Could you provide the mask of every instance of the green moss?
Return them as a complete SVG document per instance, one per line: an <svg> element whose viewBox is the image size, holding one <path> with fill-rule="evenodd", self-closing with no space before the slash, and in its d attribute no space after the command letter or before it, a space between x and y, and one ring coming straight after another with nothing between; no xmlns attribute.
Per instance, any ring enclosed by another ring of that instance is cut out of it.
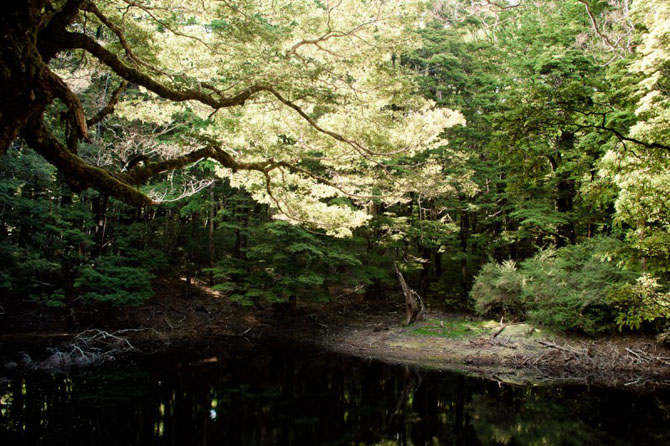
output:
<svg viewBox="0 0 670 446"><path fill-rule="evenodd" d="M475 337L488 332L491 328L492 321L476 321L454 320L448 321L430 320L420 324L410 331L410 334L418 336L429 336L449 338Z"/></svg>

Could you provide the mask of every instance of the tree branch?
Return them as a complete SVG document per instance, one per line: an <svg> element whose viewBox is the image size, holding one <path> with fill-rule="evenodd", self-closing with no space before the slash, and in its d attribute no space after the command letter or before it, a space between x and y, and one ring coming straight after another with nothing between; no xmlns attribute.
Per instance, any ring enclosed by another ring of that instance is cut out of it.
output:
<svg viewBox="0 0 670 446"><path fill-rule="evenodd" d="M44 61L48 61L58 52L62 49L59 44L59 39L53 37L60 36L72 22L79 12L82 4L84 0L68 0L57 12L44 14L43 21L40 25L38 47L40 53ZM50 2L46 2L49 7L52 7Z"/></svg>
<svg viewBox="0 0 670 446"><path fill-rule="evenodd" d="M135 166L141 161L145 163L142 167L134 167L124 174L123 178L131 184L138 185L142 184L154 176L165 172L181 168L205 158L209 158L218 162L223 166L234 171L241 170L258 171L267 175L271 171L278 168L284 168L290 171L307 176L318 182L332 187L348 197L359 199L369 199L378 197L370 195L358 195L345 190L341 186L326 178L287 161L264 160L266 161L248 163L236 161L230 154L220 148L220 143L210 139L201 138L206 146L176 158L155 162L149 162L145 156L136 162L130 161Z"/></svg>
<svg viewBox="0 0 670 446"><path fill-rule="evenodd" d="M166 29L176 36L179 36L194 40L198 42L207 48L211 51L214 50L207 43L198 37L183 33L176 30L172 27L166 22L160 19L154 15L151 11L152 8L149 8L137 2L128 0L122 0L131 7L135 7L143 11L153 20L158 24Z"/></svg>
<svg viewBox="0 0 670 446"><path fill-rule="evenodd" d="M198 89L190 89L178 90L162 84L151 77L134 68L127 66L114 54L99 44L92 38L82 33L66 33L65 42L70 48L78 48L86 50L115 72L119 76L128 81L139 84L163 98L178 102L194 100L210 106L215 109L224 108L242 105L255 94L262 91L268 91L268 87L264 85L252 85L233 96L217 98Z"/></svg>
<svg viewBox="0 0 670 446"><path fill-rule="evenodd" d="M510 10L519 7L521 4L521 0L519 0L519 2L515 4L502 5L493 1L489 0L485 0L485 3L489 5L497 8L501 10Z"/></svg>
<svg viewBox="0 0 670 446"><path fill-rule="evenodd" d="M320 132L329 136L338 141L345 143L350 146L360 154L365 155L372 155L373 153L356 142L345 137L335 132L323 128L300 107L293 102L287 99L277 91L269 86L268 91L276 98L285 105L294 110L315 129Z"/></svg>
<svg viewBox="0 0 670 446"><path fill-rule="evenodd" d="M655 142L647 142L639 140L635 138L627 137L617 130L613 128L608 127L602 124L598 125L595 124L591 125L585 125L574 123L570 124L582 129L586 128L589 129L597 129L606 131L610 132L616 136L622 143L625 141L634 143L642 146L649 149L658 149L670 151L670 146L663 144Z"/></svg>
<svg viewBox="0 0 670 446"><path fill-rule="evenodd" d="M182 168L201 159L209 157L213 154L209 148L202 148L176 158L155 162L150 162L145 159L139 160L145 162L141 166L138 164L122 176L123 178L131 184L138 185L143 184L152 177L161 173Z"/></svg>
<svg viewBox="0 0 670 446"><path fill-rule="evenodd" d="M116 74L130 82L136 83L155 93L162 98L178 102L194 100L210 106L215 109L244 105L247 100L257 93L265 91L270 93L283 104L294 110L316 130L350 146L358 153L372 161L370 155L385 155L381 153L376 153L364 147L358 143L337 133L322 127L296 104L286 98L270 85L260 84L254 84L233 96L217 98L200 90L192 89L179 90L166 86L147 75L125 64L115 55L87 35L80 33L67 33L67 43L73 48L79 48L87 51L113 70ZM209 86L200 85L204 88L213 89Z"/></svg>
<svg viewBox="0 0 670 446"><path fill-rule="evenodd" d="M41 119L32 120L24 129L22 133L28 144L44 157L50 163L63 173L68 184L76 191L81 191L89 187L105 191L111 195L131 205L142 206L157 204L144 194L126 183L116 178L104 169L90 165L64 147L45 126Z"/></svg>
<svg viewBox="0 0 670 446"><path fill-rule="evenodd" d="M120 99L123 92L126 88L128 84L124 79L117 88L112 94L106 106L96 113L96 115L86 121L87 125L91 126L98 123L114 111L115 107Z"/></svg>
<svg viewBox="0 0 670 446"><path fill-rule="evenodd" d="M601 32L599 28L596 20L590 8L589 2L586 0L576 0L580 3L583 4L590 19L593 28L596 33L606 44L611 50L616 51L616 46L612 43L608 37Z"/></svg>
<svg viewBox="0 0 670 446"><path fill-rule="evenodd" d="M137 57L132 50L122 30L106 17L97 7L93 2L87 2L82 5L82 10L93 13L100 21L104 25L116 35L128 59L153 71L167 76L168 74Z"/></svg>
<svg viewBox="0 0 670 446"><path fill-rule="evenodd" d="M79 99L64 82L64 81L50 70L46 69L44 72L55 96L62 100L68 108L72 114L73 120L73 124L77 127L72 131L75 131L77 136L89 141L90 141L87 129L87 123L82 105Z"/></svg>

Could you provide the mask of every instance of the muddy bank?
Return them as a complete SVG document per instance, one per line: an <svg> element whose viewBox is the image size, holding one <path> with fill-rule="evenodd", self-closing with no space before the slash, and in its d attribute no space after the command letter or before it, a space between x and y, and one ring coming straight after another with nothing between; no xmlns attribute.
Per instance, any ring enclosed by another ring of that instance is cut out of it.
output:
<svg viewBox="0 0 670 446"><path fill-rule="evenodd" d="M295 348L316 349L359 357L420 366L425 368L459 370L486 376L499 381L518 384L569 383L632 388L670 387L670 350L650 338L639 336L614 336L595 339L561 335L524 324L503 324L493 321L478 321L429 309L425 320L407 327L402 324L404 315L402 296L392 296L386 301L366 301L357 296L343 296L328 304L301 304L296 313L289 314L268 304L249 309L234 305L224 296L210 290L201 282L186 299L178 291L181 285L178 281L164 281L159 294L140 307L117 309L113 312L97 311L77 317L78 328L68 332L67 317L40 315L42 326L24 314L17 313L3 316L0 338L0 363L4 367L67 368L168 353L201 358L219 352L236 351L277 344Z"/></svg>
<svg viewBox="0 0 670 446"><path fill-rule="evenodd" d="M511 384L572 384L645 389L670 387L670 349L649 336L618 334L593 338L554 332L526 324L507 324L496 321L478 320L469 316L449 314L430 308L424 319L409 326L402 324L405 316L402 296L387 302L367 302L355 299L343 299L326 306L303 306L301 318L296 318L274 334L286 341L358 357L415 365L426 368L464 371Z"/></svg>
<svg viewBox="0 0 670 446"><path fill-rule="evenodd" d="M470 321L443 314L431 312L427 321L419 322L410 327L393 324L371 327L352 324L336 330L324 330L307 342L325 349L355 356L416 365L427 368L461 370L489 377L498 381L515 384L565 383L594 385L608 387L670 387L670 351L650 339L639 337L619 337L592 339L557 335L525 324L501 325L493 321Z"/></svg>

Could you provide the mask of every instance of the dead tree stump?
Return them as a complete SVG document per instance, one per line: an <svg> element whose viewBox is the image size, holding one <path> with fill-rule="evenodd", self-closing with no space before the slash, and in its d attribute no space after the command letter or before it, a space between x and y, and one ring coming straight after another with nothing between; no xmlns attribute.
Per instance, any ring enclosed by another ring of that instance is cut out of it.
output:
<svg viewBox="0 0 670 446"><path fill-rule="evenodd" d="M398 268L397 263L394 262L395 270L402 288L403 294L405 298L407 316L406 325L409 325L418 320L423 320L425 309L424 302L417 292L410 288Z"/></svg>

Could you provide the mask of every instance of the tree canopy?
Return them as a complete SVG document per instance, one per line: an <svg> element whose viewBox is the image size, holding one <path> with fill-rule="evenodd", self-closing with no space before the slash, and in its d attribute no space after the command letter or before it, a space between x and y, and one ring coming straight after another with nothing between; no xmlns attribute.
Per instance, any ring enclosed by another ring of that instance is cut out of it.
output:
<svg viewBox="0 0 670 446"><path fill-rule="evenodd" d="M6 39L0 50L0 153L0 263L0 289L51 305L87 301L133 304L150 297L153 276L207 277L210 284L239 304L275 303L359 293L372 300L386 295L395 281L395 263L419 294L452 310L524 318L565 330L596 333L616 327L665 329L670 297L670 88L670 10L665 0L412 1L368 0L227 1L129 0L31 0L7 5L0 20Z"/></svg>
<svg viewBox="0 0 670 446"><path fill-rule="evenodd" d="M285 218L324 227L334 233L347 232L367 220L366 212L326 200L338 197L368 199L376 195L396 199L414 188L411 176L399 180L393 159L413 155L440 146L443 128L463 123L461 114L437 106L417 93L417 84L397 59L419 45L420 3L412 1L300 1L287 3L247 1L60 1L33 0L8 6L1 20L9 38L1 53L3 64L0 152L4 153L18 135L60 171L74 191L92 187L136 206L160 202L159 193L141 189L151 177L207 159L216 161L218 175L248 189L256 199L277 209ZM424 179L440 167L427 162L423 169ZM104 81L103 94L91 95L92 87ZM114 134L103 142L104 132Z"/></svg>

